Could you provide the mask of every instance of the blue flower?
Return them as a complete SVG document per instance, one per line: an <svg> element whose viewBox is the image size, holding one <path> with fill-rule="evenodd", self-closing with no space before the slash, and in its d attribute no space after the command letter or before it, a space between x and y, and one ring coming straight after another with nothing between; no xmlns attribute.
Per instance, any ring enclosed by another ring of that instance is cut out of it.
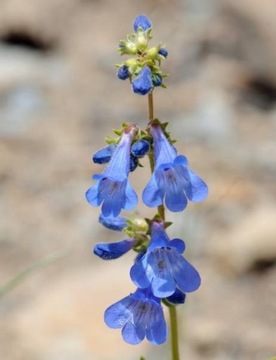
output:
<svg viewBox="0 0 276 360"><path fill-rule="evenodd" d="M120 257L130 250L132 249L135 244L136 240L135 238L131 238L129 239L128 239L112 243L102 243L96 244L93 250L93 253L98 256L104 260L107 260L116 259Z"/></svg>
<svg viewBox="0 0 276 360"><path fill-rule="evenodd" d="M159 54L166 58L168 55L168 51L164 48L160 48L158 52Z"/></svg>
<svg viewBox="0 0 276 360"><path fill-rule="evenodd" d="M175 212L184 210L187 204L187 197L190 201L197 202L204 200L208 194L208 188L204 181L195 174L188 166L188 162L186 157L179 155L178 157L175 149L165 136L160 125L158 124L152 124L150 128L150 132L153 138L154 148L155 168L150 180L143 192L142 196L144 204L150 207L156 207L162 204L164 199L168 209Z"/></svg>
<svg viewBox="0 0 276 360"><path fill-rule="evenodd" d="M92 159L94 163L101 164L108 163L110 160L116 146L115 144L111 144L99 150L95 153L93 155Z"/></svg>
<svg viewBox="0 0 276 360"><path fill-rule="evenodd" d="M111 230L120 231L126 227L127 225L126 219L125 218L120 216L114 217L104 217L103 214L100 214L99 219L99 221L102 225Z"/></svg>
<svg viewBox="0 0 276 360"><path fill-rule="evenodd" d="M151 77L151 71L149 67L148 66L144 66L141 71L135 80L132 81L132 88L133 92L138 94L141 95L145 95L149 93L153 88L152 78Z"/></svg>
<svg viewBox="0 0 276 360"><path fill-rule="evenodd" d="M151 21L144 15L139 15L134 19L133 26L134 32L135 30L136 34L139 28L145 31L151 28L152 26Z"/></svg>
<svg viewBox="0 0 276 360"><path fill-rule="evenodd" d="M153 294L159 298L166 298L174 294L177 289L183 292L191 292L197 290L200 285L201 281L199 273L197 271L182 255L185 249L185 243L180 239L176 239L170 240L165 232L164 223L154 220L151 225L151 239L149 247L144 255L138 255L134 264L131 269L130 274L132 280L138 288L146 288L151 287Z"/></svg>
<svg viewBox="0 0 276 360"><path fill-rule="evenodd" d="M118 78L122 80L125 80L130 77L129 69L128 66L124 65L123 65L118 69L117 76Z"/></svg>
<svg viewBox="0 0 276 360"><path fill-rule="evenodd" d="M97 180L96 184L86 192L86 198L89 203L94 206L98 206L102 203L102 214L106 217L111 216L116 217L122 209L129 210L133 209L136 205L138 200L136 193L132 188L128 180L128 176L130 169L130 149L131 143L135 134L135 129L134 125L130 130L128 129L123 132L121 139L119 143L112 154L110 161L102 174L94 174L93 179Z"/></svg>
<svg viewBox="0 0 276 360"><path fill-rule="evenodd" d="M121 329L123 339L128 343L134 345L139 343L146 337L149 342L158 345L164 343L167 338L167 328L162 307L159 299L153 296L149 289L138 289L133 293L107 308L104 315L105 322L110 328Z"/></svg>

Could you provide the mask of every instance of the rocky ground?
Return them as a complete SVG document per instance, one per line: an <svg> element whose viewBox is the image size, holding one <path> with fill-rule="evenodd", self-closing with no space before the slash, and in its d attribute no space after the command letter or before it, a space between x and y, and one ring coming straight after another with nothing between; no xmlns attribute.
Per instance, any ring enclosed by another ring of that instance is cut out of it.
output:
<svg viewBox="0 0 276 360"><path fill-rule="evenodd" d="M179 151L189 157L192 168L204 178L211 188L208 200L201 204L191 204L184 214L169 215L175 224L170 228L170 235L185 238L189 251L189 258L201 272L203 282L199 291L189 296L185 307L180 311L181 347L182 360L267 360L276 353L276 186L276 41L276 1L226 0L143 0L138 2L103 0L2 0L0 8L0 287L24 270L43 259L49 265L41 264L0 300L0 358L4 360L134 360L143 354L149 359L170 359L167 345L156 347L146 344L133 347L122 343L120 332L104 327L102 316L105 308L134 290L128 274L132 261L132 254L114 262L104 263L90 253L95 242L120 239L120 235L103 229L97 222L98 211L85 202L84 193L92 183L90 175L100 169L91 163L90 155L104 144L103 139L124 120L143 125L147 115L145 98L133 95L128 84L116 79L114 65L121 61L116 49L118 41L131 31L132 18L143 12L153 21L155 41L165 43L170 53L164 68L170 75L167 81L167 90L158 89L155 93L156 117L169 122L172 135L177 138ZM148 170L140 169L131 176L131 183L141 192L149 174ZM138 211L143 216L151 213L141 204Z"/></svg>

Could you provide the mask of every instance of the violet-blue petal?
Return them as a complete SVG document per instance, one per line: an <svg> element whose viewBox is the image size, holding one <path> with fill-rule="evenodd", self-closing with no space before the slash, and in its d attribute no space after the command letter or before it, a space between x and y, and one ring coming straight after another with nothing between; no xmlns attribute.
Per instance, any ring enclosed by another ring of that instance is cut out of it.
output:
<svg viewBox="0 0 276 360"><path fill-rule="evenodd" d="M180 254L182 254L185 250L185 244L183 240L178 238L175 238L169 241L169 247L172 247L176 249L179 253Z"/></svg>
<svg viewBox="0 0 276 360"><path fill-rule="evenodd" d="M102 200L99 196L99 190L98 192L99 187L99 183L98 181L95 185L87 190L85 195L87 200L91 205L95 206L99 206L101 204Z"/></svg>
<svg viewBox="0 0 276 360"><path fill-rule="evenodd" d="M152 326L147 328L146 331L146 336L149 342L155 345L159 345L164 343L166 341L167 337L167 329L164 317L162 317L155 321ZM159 313L157 311L151 316L155 316L155 318L160 317Z"/></svg>
<svg viewBox="0 0 276 360"><path fill-rule="evenodd" d="M128 296L108 307L105 311L104 316L104 320L107 326L114 329L121 328L128 320L132 318L131 307L130 309L131 301L131 296Z"/></svg>
<svg viewBox="0 0 276 360"><path fill-rule="evenodd" d="M151 285L151 281L148 279L151 279L153 276L149 274L149 271L150 273L151 269L146 269L148 270L148 274L146 272L144 266L141 266L141 262L136 260L135 264L131 267L130 271L130 275L131 279L136 286L143 289L147 288Z"/></svg>
<svg viewBox="0 0 276 360"><path fill-rule="evenodd" d="M150 179L150 180L144 189L142 195L142 199L145 205L149 207L156 207L162 204L162 195L159 187L156 180L155 174L153 174Z"/></svg>
<svg viewBox="0 0 276 360"><path fill-rule="evenodd" d="M122 329L122 336L124 341L132 345L136 345L140 343L145 337L145 330L142 328L138 326L136 326L132 323L129 322L125 324Z"/></svg>
<svg viewBox="0 0 276 360"><path fill-rule="evenodd" d="M114 181L108 178L104 178L100 181L99 188L99 199L103 198L102 205L102 214L106 217L111 216L116 217L120 212L122 208L125 208L126 198L125 194L127 185L127 178L123 181Z"/></svg>
<svg viewBox="0 0 276 360"><path fill-rule="evenodd" d="M205 199L208 195L208 188L205 182L194 172L190 169L187 169L188 184L187 185L185 189L187 196L189 200L195 202L199 202Z"/></svg>
<svg viewBox="0 0 276 360"><path fill-rule="evenodd" d="M132 210L136 205L138 201L138 197L136 193L131 186L129 182L128 181L126 185L125 196L125 200L124 207L122 207L126 210Z"/></svg>
<svg viewBox="0 0 276 360"><path fill-rule="evenodd" d="M171 252L172 250L168 248L156 248L155 250L149 253L147 261L148 263L148 267L152 268L153 274L153 278L151 279L152 287L153 294L158 297L163 298L171 295L175 292L176 284L170 262L168 260L168 252ZM177 260L175 256L175 262Z"/></svg>
<svg viewBox="0 0 276 360"><path fill-rule="evenodd" d="M173 262L174 260L174 266L173 275L177 285L183 292L192 292L198 289L201 283L201 279L199 274L197 270L184 258L180 257L176 263L175 258L171 258L171 262Z"/></svg>

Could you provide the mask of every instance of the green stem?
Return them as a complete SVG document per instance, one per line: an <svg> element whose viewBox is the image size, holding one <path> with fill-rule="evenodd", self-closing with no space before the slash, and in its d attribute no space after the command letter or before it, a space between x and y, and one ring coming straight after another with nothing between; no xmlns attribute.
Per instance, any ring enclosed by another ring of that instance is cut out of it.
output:
<svg viewBox="0 0 276 360"><path fill-rule="evenodd" d="M148 95L148 116L149 122L153 120L154 118L154 114L153 99L153 94L151 91Z"/></svg>
<svg viewBox="0 0 276 360"><path fill-rule="evenodd" d="M180 360L179 353L179 348L178 333L177 318L176 307L174 306L169 306L170 323L171 329L171 346L172 356L172 360Z"/></svg>

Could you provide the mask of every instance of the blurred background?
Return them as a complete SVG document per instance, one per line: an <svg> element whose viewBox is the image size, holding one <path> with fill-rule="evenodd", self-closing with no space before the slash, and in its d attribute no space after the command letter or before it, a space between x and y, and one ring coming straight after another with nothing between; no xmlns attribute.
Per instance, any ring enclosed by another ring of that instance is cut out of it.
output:
<svg viewBox="0 0 276 360"><path fill-rule="evenodd" d="M131 32L134 17L142 13L150 18L154 26L152 44L165 43L170 54L163 69L170 74L166 82L168 90L158 89L154 92L156 118L170 122L171 137L178 139L177 148L189 158L191 167L209 184L210 195L203 204L190 204L184 213L167 215L175 223L168 231L170 236L184 238L188 248L186 256L201 271L202 285L198 292L189 295L185 307L179 308L182 358L192 360L266 360L276 353L276 185L276 1L228 0L120 0L2 0L0 4L0 288L20 274L17 286L9 288L0 300L0 359L7 360L133 360L143 355L148 359L170 359L168 345L155 347L145 342L137 347L124 344L119 331L108 329L103 322L103 313L106 307L134 291L129 275L133 253L113 262L104 262L92 255L91 250L96 242L121 240L122 234L106 230L98 224L99 209L91 207L84 198L84 193L92 184L91 175L104 169L91 163L91 154L104 145L104 139L125 120L145 126L147 115L147 98L131 94L129 83L117 80L114 64L121 61L117 48L118 41ZM131 182L140 194L149 177L149 169L144 158L145 168L136 170L131 176ZM144 217L153 215L141 202L136 212Z"/></svg>

